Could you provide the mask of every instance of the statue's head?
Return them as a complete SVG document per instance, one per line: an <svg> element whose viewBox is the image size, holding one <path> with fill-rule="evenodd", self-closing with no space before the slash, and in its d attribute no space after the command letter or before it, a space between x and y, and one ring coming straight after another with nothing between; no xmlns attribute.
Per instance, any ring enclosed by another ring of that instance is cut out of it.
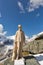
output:
<svg viewBox="0 0 43 65"><path fill-rule="evenodd" d="M21 30L22 30L22 26L20 25L18 25L18 29Z"/></svg>

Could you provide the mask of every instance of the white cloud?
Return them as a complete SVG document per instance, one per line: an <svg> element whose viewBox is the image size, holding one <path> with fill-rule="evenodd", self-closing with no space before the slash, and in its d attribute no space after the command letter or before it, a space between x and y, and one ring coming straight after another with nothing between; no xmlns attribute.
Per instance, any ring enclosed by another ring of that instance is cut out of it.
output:
<svg viewBox="0 0 43 65"><path fill-rule="evenodd" d="M19 1L18 0L18 5L20 9L20 13L24 13L24 9L23 4Z"/></svg>
<svg viewBox="0 0 43 65"><path fill-rule="evenodd" d="M9 39L15 40L15 35L13 35L11 36L6 37Z"/></svg>
<svg viewBox="0 0 43 65"><path fill-rule="evenodd" d="M2 16L0 12L0 14L0 19Z"/></svg>
<svg viewBox="0 0 43 65"><path fill-rule="evenodd" d="M4 32L3 31L3 26L4 25L0 24L0 33Z"/></svg>
<svg viewBox="0 0 43 65"><path fill-rule="evenodd" d="M5 31L4 30L3 35L7 34L7 31Z"/></svg>
<svg viewBox="0 0 43 65"><path fill-rule="evenodd" d="M29 0L29 2L27 3L27 5L25 6L25 3L23 7L23 3L19 1L17 2L20 9L20 13L25 13L27 9L27 12L31 12L37 9L41 6L43 7L43 0ZM25 6L25 7L24 6Z"/></svg>
<svg viewBox="0 0 43 65"><path fill-rule="evenodd" d="M0 24L0 35L4 35L8 32L6 31L3 32L4 28L2 24Z"/></svg>
<svg viewBox="0 0 43 65"><path fill-rule="evenodd" d="M29 8L31 7L27 8L28 10L28 12L34 11L34 8Z"/></svg>
<svg viewBox="0 0 43 65"><path fill-rule="evenodd" d="M41 6L43 6L43 0L30 0L30 3L28 9L27 7L28 12L29 12L33 11Z"/></svg>

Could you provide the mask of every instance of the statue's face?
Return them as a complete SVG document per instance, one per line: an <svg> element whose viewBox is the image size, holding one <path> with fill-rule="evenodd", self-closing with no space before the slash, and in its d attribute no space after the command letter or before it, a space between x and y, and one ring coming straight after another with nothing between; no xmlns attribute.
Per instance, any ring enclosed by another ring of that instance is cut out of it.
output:
<svg viewBox="0 0 43 65"><path fill-rule="evenodd" d="M22 26L20 25L18 25L18 29L21 30L22 30Z"/></svg>

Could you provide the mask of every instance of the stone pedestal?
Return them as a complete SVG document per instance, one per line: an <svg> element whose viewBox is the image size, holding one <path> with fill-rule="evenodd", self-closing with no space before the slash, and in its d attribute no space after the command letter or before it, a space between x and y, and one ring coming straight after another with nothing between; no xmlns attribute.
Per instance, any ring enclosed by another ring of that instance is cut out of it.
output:
<svg viewBox="0 0 43 65"><path fill-rule="evenodd" d="M18 60L14 60L14 65L25 65L25 60L26 59L22 58Z"/></svg>

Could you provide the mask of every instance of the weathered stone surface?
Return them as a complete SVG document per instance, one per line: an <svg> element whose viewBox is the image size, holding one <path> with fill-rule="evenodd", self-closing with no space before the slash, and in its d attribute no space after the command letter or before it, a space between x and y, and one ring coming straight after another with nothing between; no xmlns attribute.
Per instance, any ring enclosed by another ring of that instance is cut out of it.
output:
<svg viewBox="0 0 43 65"><path fill-rule="evenodd" d="M25 65L40 65L36 59L32 56L29 56L25 57ZM15 62L11 61L11 59L7 59L4 63L3 65L14 65L14 63ZM17 63L17 65L18 65L18 64Z"/></svg>
<svg viewBox="0 0 43 65"><path fill-rule="evenodd" d="M22 58L18 60L14 60L14 65L25 65L25 60L26 59Z"/></svg>
<svg viewBox="0 0 43 65"><path fill-rule="evenodd" d="M25 46L24 46L23 50L29 51L34 53L38 53L43 52L43 39L39 39L41 40L35 40L29 43Z"/></svg>

